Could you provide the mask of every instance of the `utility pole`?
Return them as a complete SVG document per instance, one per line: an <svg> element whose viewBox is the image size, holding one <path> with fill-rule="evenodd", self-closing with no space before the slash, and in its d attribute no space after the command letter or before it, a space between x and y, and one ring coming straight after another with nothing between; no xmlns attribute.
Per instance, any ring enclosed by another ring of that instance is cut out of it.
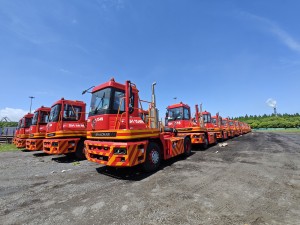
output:
<svg viewBox="0 0 300 225"><path fill-rule="evenodd" d="M30 105L30 112L31 114L32 101L33 98L36 98L33 96L29 96L30 100L31 98Z"/></svg>

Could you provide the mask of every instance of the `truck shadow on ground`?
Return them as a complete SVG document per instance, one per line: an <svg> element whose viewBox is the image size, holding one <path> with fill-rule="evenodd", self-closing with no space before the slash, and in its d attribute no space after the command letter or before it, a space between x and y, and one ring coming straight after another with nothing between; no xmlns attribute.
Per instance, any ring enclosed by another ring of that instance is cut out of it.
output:
<svg viewBox="0 0 300 225"><path fill-rule="evenodd" d="M25 149L21 149L22 152L32 152L32 151Z"/></svg>
<svg viewBox="0 0 300 225"><path fill-rule="evenodd" d="M34 153L33 156L38 157L51 156L49 154L42 152L37 152L39 153Z"/></svg>
<svg viewBox="0 0 300 225"><path fill-rule="evenodd" d="M182 156L177 156L168 160L162 161L160 166L158 170L151 172L146 172L143 170L141 165L139 165L132 167L128 167L118 168L107 166L96 168L96 171L100 174L104 175L118 179L124 180L135 181L140 181L162 170L167 167L171 166L175 163L182 160L185 160L186 157ZM196 153L194 152L193 151L189 157L194 154Z"/></svg>
<svg viewBox="0 0 300 225"><path fill-rule="evenodd" d="M86 159L79 159L77 158L73 155L61 155L61 156L54 158L52 158L52 160L58 163L72 163L82 161Z"/></svg>

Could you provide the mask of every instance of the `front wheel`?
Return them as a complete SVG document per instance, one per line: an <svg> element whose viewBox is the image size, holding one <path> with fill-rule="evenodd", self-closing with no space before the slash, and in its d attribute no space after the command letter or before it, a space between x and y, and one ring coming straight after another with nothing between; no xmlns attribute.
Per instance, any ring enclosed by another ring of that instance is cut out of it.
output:
<svg viewBox="0 0 300 225"><path fill-rule="evenodd" d="M84 140L80 140L77 145L75 153L76 158L81 160L86 158L85 155L85 149Z"/></svg>
<svg viewBox="0 0 300 225"><path fill-rule="evenodd" d="M149 172L157 170L160 164L161 160L160 148L159 147L156 143L152 142L149 142L146 152L146 159L143 165L143 169L147 172Z"/></svg>
<svg viewBox="0 0 300 225"><path fill-rule="evenodd" d="M184 142L184 156L186 156L186 157L190 155L191 153L191 139L189 137L185 137Z"/></svg>

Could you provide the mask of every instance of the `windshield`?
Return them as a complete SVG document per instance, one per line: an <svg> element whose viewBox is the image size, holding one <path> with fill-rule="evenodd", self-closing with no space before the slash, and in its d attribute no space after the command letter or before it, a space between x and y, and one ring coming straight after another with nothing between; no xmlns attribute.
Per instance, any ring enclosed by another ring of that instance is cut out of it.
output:
<svg viewBox="0 0 300 225"><path fill-rule="evenodd" d="M49 113L46 111L40 111L40 122L38 123L43 124L44 124L48 123L49 119Z"/></svg>
<svg viewBox="0 0 300 225"><path fill-rule="evenodd" d="M212 118L212 122L213 124L217 124L217 122L216 118Z"/></svg>
<svg viewBox="0 0 300 225"><path fill-rule="evenodd" d="M227 121L226 120L222 120L222 125L225 125L223 126L227 125Z"/></svg>
<svg viewBox="0 0 300 225"><path fill-rule="evenodd" d="M32 118L25 118L25 128L26 128L30 127L32 122Z"/></svg>
<svg viewBox="0 0 300 225"><path fill-rule="evenodd" d="M57 104L57 105L52 106L50 113L49 120L49 122L57 122L59 120L59 116L61 109L61 104Z"/></svg>
<svg viewBox="0 0 300 225"><path fill-rule="evenodd" d="M203 119L204 123L210 123L211 121L211 115L209 114L203 114Z"/></svg>
<svg viewBox="0 0 300 225"><path fill-rule="evenodd" d="M32 125L36 125L37 124L39 112L37 112L39 111L35 112L32 120Z"/></svg>
<svg viewBox="0 0 300 225"><path fill-rule="evenodd" d="M234 125L233 121L231 121L229 122L230 126L233 126Z"/></svg>
<svg viewBox="0 0 300 225"><path fill-rule="evenodd" d="M123 90L119 90L112 88L106 88L101 90L100 90L92 94L89 116L93 115L108 114L112 114L121 113L125 111L125 93Z"/></svg>
<svg viewBox="0 0 300 225"><path fill-rule="evenodd" d="M167 119L168 121L181 120L183 119L183 107L180 107L176 108L168 109L167 114Z"/></svg>

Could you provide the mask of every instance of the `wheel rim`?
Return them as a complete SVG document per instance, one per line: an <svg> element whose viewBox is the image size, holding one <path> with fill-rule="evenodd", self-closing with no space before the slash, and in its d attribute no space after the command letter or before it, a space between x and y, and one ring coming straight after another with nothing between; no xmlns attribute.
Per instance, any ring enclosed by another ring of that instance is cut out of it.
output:
<svg viewBox="0 0 300 225"><path fill-rule="evenodd" d="M160 157L158 152L154 150L153 149L150 153L150 160L152 164L157 164L159 161L159 157Z"/></svg>

